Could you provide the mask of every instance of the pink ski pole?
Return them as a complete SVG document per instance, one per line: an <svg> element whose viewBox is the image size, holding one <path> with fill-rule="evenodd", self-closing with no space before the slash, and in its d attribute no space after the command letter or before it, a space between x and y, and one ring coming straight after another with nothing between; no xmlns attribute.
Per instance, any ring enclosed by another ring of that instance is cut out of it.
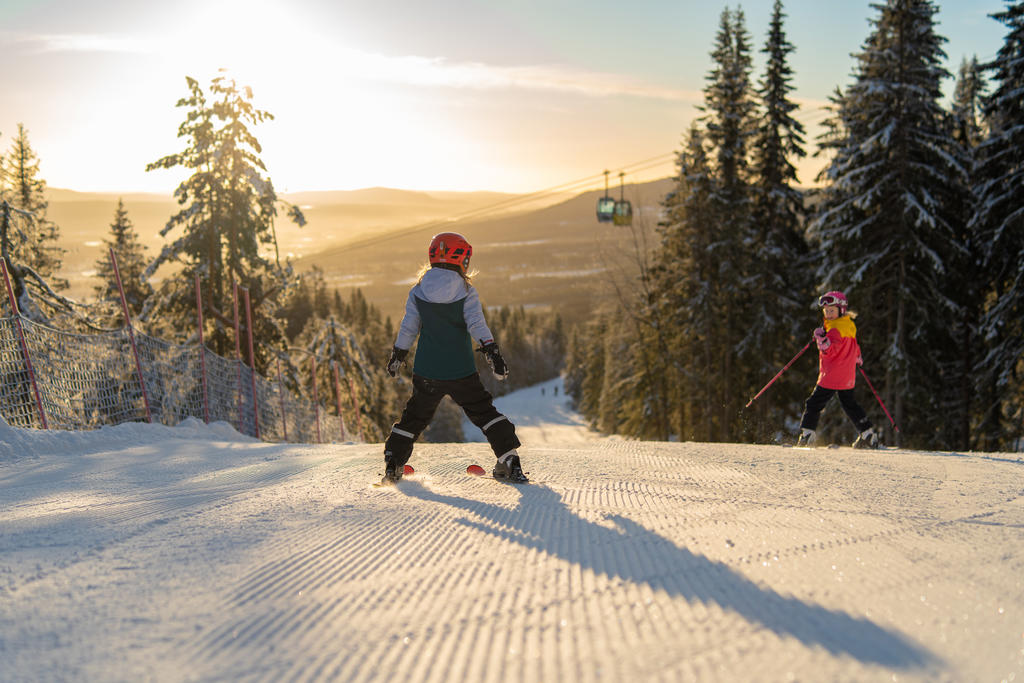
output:
<svg viewBox="0 0 1024 683"><path fill-rule="evenodd" d="M774 377L743 407L747 408L768 389L783 373L791 367L794 362L807 350L812 342L808 342Z"/></svg>
<svg viewBox="0 0 1024 683"><path fill-rule="evenodd" d="M900 432L900 431L879 395L864 371L862 367L858 365L858 369L876 398L890 422L895 432Z"/></svg>

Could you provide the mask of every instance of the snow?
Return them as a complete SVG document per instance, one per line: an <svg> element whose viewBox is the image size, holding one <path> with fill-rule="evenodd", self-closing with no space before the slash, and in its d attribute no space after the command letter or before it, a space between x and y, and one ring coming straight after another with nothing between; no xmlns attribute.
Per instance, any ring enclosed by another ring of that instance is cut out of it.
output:
<svg viewBox="0 0 1024 683"><path fill-rule="evenodd" d="M825 680L902 681L1012 680L1024 673L1024 464L1019 455L629 441L590 433L549 382L499 398L496 404L520 426L523 462L535 483L518 487L464 474L468 463L492 464L486 443L418 444L411 462L418 472L394 488L374 488L382 469L381 444L308 445L266 444L239 435L228 425L191 421L174 428L133 424L80 433L26 431L0 425L0 681L242 680L455 681Z"/></svg>

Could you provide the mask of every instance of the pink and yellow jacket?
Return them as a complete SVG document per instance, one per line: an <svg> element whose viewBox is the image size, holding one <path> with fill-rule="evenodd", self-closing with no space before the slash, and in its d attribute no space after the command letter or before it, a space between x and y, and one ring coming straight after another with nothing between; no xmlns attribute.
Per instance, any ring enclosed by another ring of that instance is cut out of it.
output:
<svg viewBox="0 0 1024 683"><path fill-rule="evenodd" d="M834 320L825 320L823 326L826 331L826 343L819 346L819 374L816 384L827 389L843 390L855 388L856 367L861 356L860 348L856 338L856 327L849 315L844 315Z"/></svg>

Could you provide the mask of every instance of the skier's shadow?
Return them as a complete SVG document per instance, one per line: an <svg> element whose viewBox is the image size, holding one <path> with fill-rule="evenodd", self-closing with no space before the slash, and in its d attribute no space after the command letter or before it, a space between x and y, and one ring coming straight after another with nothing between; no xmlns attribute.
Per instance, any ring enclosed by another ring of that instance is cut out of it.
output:
<svg viewBox="0 0 1024 683"><path fill-rule="evenodd" d="M790 597L758 585L722 563L691 552L619 515L604 516L615 528L582 519L569 510L556 492L540 484L519 487L520 504L512 509L475 500L435 493L416 481L404 480L397 489L408 496L464 509L481 520L461 519L459 523L558 557L601 575L651 587L688 600L714 603L782 636L792 636L808 646L819 645L834 655L848 655L865 663L897 668L922 667L938 663L938 657L898 632L878 625L871 621Z"/></svg>

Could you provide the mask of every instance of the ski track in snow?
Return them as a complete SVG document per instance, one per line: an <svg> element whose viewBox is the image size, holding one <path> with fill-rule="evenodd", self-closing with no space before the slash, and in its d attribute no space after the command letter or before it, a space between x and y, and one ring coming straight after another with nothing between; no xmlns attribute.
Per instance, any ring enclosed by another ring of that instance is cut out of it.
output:
<svg viewBox="0 0 1024 683"><path fill-rule="evenodd" d="M396 487L373 488L383 469L381 444L267 445L235 434L228 426L189 422L176 428L129 424L90 433L30 432L0 426L0 681L225 681L779 681L792 680L925 681L1008 680L1024 674L1024 461L1016 454L968 454L631 441L591 433L548 383L497 399L497 407L516 421L532 485L516 486L464 473L474 461L489 470L493 457L485 443L418 444L411 462L418 470Z"/></svg>

